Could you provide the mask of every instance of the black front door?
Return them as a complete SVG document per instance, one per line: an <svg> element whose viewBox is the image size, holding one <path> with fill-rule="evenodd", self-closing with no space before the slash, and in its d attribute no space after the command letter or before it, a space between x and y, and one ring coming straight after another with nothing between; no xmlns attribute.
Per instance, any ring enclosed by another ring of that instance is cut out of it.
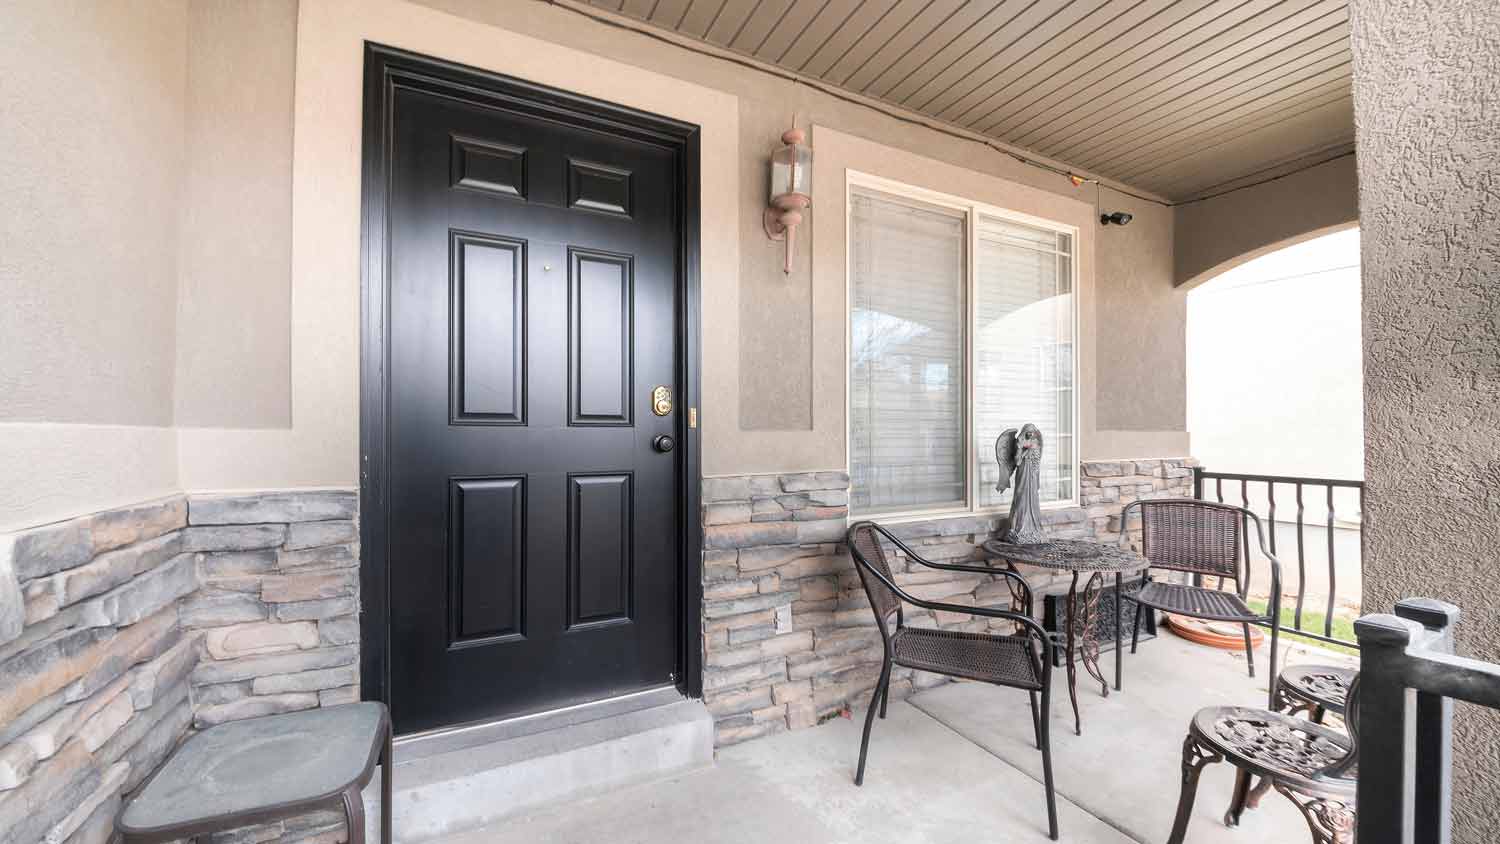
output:
<svg viewBox="0 0 1500 844"><path fill-rule="evenodd" d="M387 517L390 703L400 733L538 711L671 683L676 668L678 619L678 462L682 452L660 437L678 438L678 149L571 121L551 120L497 102L396 87L389 103ZM675 400L669 411L652 399L659 386Z"/></svg>

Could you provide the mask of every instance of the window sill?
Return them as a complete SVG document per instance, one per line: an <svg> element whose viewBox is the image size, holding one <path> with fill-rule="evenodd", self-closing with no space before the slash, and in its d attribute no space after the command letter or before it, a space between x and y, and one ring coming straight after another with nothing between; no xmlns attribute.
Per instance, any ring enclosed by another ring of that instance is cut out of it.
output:
<svg viewBox="0 0 1500 844"><path fill-rule="evenodd" d="M850 523L861 521L875 521L883 525L896 525L964 519L980 519L998 517L1008 517L1011 506L1007 505L973 510L960 509L922 510L912 511L884 512L871 514L851 512L848 517ZM1066 500L1043 503L1039 508L1043 511L1051 511L1073 509L1082 506L1077 499Z"/></svg>

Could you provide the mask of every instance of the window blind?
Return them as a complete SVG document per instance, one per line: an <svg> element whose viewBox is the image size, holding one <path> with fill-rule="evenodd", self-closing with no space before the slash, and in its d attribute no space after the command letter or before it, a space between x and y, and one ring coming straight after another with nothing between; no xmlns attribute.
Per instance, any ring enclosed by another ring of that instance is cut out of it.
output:
<svg viewBox="0 0 1500 844"><path fill-rule="evenodd" d="M850 460L853 509L865 513L968 506L964 410L966 382L963 326L966 320L966 241L965 214L871 191L858 191L851 196L851 241Z"/></svg>
<svg viewBox="0 0 1500 844"><path fill-rule="evenodd" d="M998 470L994 452L995 439L1005 429L1033 423L1043 432L1044 444L1040 501L1072 499L1075 461L1073 296L1072 285L1072 236L1007 220L980 216L977 225L975 304L974 436L979 479L979 506L996 506L1010 499L995 492Z"/></svg>

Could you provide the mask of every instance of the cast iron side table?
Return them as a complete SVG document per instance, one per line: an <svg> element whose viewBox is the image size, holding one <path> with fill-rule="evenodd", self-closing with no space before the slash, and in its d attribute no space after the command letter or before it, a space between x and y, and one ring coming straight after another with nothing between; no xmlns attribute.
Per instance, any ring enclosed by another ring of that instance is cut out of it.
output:
<svg viewBox="0 0 1500 844"><path fill-rule="evenodd" d="M1149 567L1149 561L1133 551L1104 543L1063 539L1023 545L990 540L983 543L982 548L990 556L1004 560L1013 567L1017 563L1058 570L1070 571L1072 575L1067 601L1067 616L1064 642L1070 698L1075 716L1075 734L1082 735L1076 687L1077 677L1075 654L1080 655L1088 673L1101 684L1101 693L1107 696L1110 689L1098 665L1099 643L1088 631L1097 612L1104 574L1113 573L1115 578L1115 689L1121 689L1122 665L1122 619L1123 579L1125 574L1143 571ZM1078 588L1080 574L1089 573L1080 604Z"/></svg>
<svg viewBox="0 0 1500 844"><path fill-rule="evenodd" d="M249 719L214 726L189 738L122 808L115 822L126 844L149 844L187 838L303 814L341 798L347 819L349 844L365 844L362 788L371 780L377 761L382 761L381 836L383 844L391 843L391 724L384 704L366 702Z"/></svg>

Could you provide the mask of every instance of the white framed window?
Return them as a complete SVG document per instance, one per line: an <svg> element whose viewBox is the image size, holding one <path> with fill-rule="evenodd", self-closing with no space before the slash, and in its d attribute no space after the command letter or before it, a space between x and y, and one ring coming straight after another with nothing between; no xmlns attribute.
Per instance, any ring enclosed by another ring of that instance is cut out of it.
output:
<svg viewBox="0 0 1500 844"><path fill-rule="evenodd" d="M1032 422L1044 433L1044 456L1041 497L1044 507L1077 503L1077 232L1076 228L851 172L848 187L849 362L848 433L852 513L863 516L912 517L997 510L1009 506L1009 492L998 495L994 441L1003 430Z"/></svg>

